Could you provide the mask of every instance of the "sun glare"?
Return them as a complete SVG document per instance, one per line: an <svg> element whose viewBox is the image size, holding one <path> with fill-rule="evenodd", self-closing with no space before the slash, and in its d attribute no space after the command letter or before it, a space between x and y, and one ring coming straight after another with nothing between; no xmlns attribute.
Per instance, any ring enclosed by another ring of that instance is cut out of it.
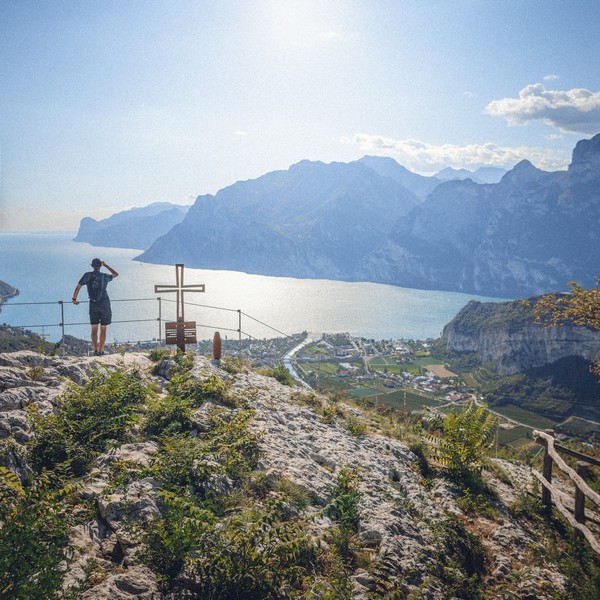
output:
<svg viewBox="0 0 600 600"><path fill-rule="evenodd" d="M277 0L277 1L265 3L263 16L266 29L266 43L270 42L275 46L275 50L286 55L304 55L309 54L324 45L340 39L341 35L336 29L336 24L332 14L328 10L327 4L315 1L303 1Z"/></svg>

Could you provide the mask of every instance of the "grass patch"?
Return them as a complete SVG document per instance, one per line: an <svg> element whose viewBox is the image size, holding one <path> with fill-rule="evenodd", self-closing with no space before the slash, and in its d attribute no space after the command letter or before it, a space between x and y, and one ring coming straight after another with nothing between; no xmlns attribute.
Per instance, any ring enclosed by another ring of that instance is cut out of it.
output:
<svg viewBox="0 0 600 600"><path fill-rule="evenodd" d="M308 362L302 364L307 371L311 370L321 375L335 375L339 367L338 363L320 362Z"/></svg>
<svg viewBox="0 0 600 600"><path fill-rule="evenodd" d="M369 364L371 368L376 369L382 369L387 366L397 366L395 360L390 358L382 357L375 357L369 360Z"/></svg>
<svg viewBox="0 0 600 600"><path fill-rule="evenodd" d="M377 398L377 402L402 410L406 407L406 411L419 410L429 407L437 406L440 404L431 398L414 392L410 390L398 390L393 392L385 394L378 394Z"/></svg>
<svg viewBox="0 0 600 600"><path fill-rule="evenodd" d="M378 394L380 392L376 389L372 388L364 388L360 388L350 389L349 393L351 397L360 399Z"/></svg>
<svg viewBox="0 0 600 600"><path fill-rule="evenodd" d="M558 422L546 417L542 416L517 406L509 404L509 405L498 407L494 407L494 411L508 418L539 429L553 428Z"/></svg>
<svg viewBox="0 0 600 600"><path fill-rule="evenodd" d="M509 429L501 427L498 428L498 445L501 446L513 445L517 442L524 442L530 440L531 430L528 428L520 426L515 426Z"/></svg>

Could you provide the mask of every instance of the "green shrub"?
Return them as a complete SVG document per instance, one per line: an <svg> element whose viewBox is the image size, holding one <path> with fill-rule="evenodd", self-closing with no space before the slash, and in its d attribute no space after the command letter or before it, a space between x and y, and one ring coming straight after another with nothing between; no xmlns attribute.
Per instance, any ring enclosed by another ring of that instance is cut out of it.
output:
<svg viewBox="0 0 600 600"><path fill-rule="evenodd" d="M336 407L330 404L323 404L322 407L322 421L327 424L329 424L333 422L337 413Z"/></svg>
<svg viewBox="0 0 600 600"><path fill-rule="evenodd" d="M29 413L34 434L29 446L31 465L38 473L44 469L52 469L63 463L70 467L75 475L79 476L86 472L92 459L107 449L109 442L124 441L128 436L132 426L137 419L137 410L148 394L146 387L135 372L116 371L110 374L98 373L84 386L79 388L73 387L61 398L61 404L57 415L43 416L32 407Z"/></svg>
<svg viewBox="0 0 600 600"><path fill-rule="evenodd" d="M302 486L292 481L286 477L260 470L252 472L246 483L245 487L248 493L257 498L264 500L273 492L278 495L283 502L286 502L298 509L306 508L311 502L311 497L308 491Z"/></svg>
<svg viewBox="0 0 600 600"><path fill-rule="evenodd" d="M144 532L141 539L142 545L140 560L153 571L157 574L162 587L165 591L182 569L186 560L196 548L200 545L202 537L216 521L211 511L197 507L194 503L187 499L163 490L160 494L160 506L161 516L145 525Z"/></svg>
<svg viewBox="0 0 600 600"><path fill-rule="evenodd" d="M154 466L156 477L169 489L185 488L194 493L202 494L204 486L211 477L218 475L239 479L246 478L256 466L260 453L258 442L258 436L249 430L248 423L254 417L252 412L243 410L233 415L214 411L209 416L208 431L197 437L183 434L161 436L162 450Z"/></svg>
<svg viewBox="0 0 600 600"><path fill-rule="evenodd" d="M220 367L227 372L234 375L249 370L249 364L241 357L226 356L221 359Z"/></svg>
<svg viewBox="0 0 600 600"><path fill-rule="evenodd" d="M178 348L174 358L175 362L175 373L180 374L189 373L193 367L194 363L194 355L189 352L183 352Z"/></svg>
<svg viewBox="0 0 600 600"><path fill-rule="evenodd" d="M423 477L429 477L431 474L431 468L428 461L426 454L427 445L423 441L419 441L409 445L409 450L417 457L419 470Z"/></svg>
<svg viewBox="0 0 600 600"><path fill-rule="evenodd" d="M245 476L256 467L260 455L259 436L249 430L248 424L255 414L250 410L242 410L231 416L214 411L210 416L209 431L209 446L211 453L223 467L228 475L235 478L240 478Z"/></svg>
<svg viewBox="0 0 600 600"><path fill-rule="evenodd" d="M341 423L342 427L344 427L349 433L355 437L363 437L367 432L367 426L353 415L348 415Z"/></svg>
<svg viewBox="0 0 600 600"><path fill-rule="evenodd" d="M63 597L61 590L65 572L65 561L69 558L66 550L71 524L71 515L73 504L73 487L64 487L57 474L44 473L28 487L22 487L15 475L7 469L0 467L0 596L7 600L45 600Z"/></svg>
<svg viewBox="0 0 600 600"><path fill-rule="evenodd" d="M481 493L474 492L470 489L466 487L456 501L457 506L465 513L472 516L482 516L493 520L500 517L500 513L498 509L494 507L489 497Z"/></svg>
<svg viewBox="0 0 600 600"><path fill-rule="evenodd" d="M290 372L283 363L279 363L269 371L268 375L275 378L281 383L288 386L295 386L295 381Z"/></svg>
<svg viewBox="0 0 600 600"><path fill-rule="evenodd" d="M301 521L282 521L282 503L275 502L265 509L249 509L228 519L203 536L191 566L197 582L191 589L196 596L208 600L266 600L293 597L293 591L302 589L305 579L311 575L316 558L316 548L305 532L306 524Z"/></svg>
<svg viewBox="0 0 600 600"><path fill-rule="evenodd" d="M280 494L284 500L299 509L305 509L313 500L313 496L302 486L285 477L281 477L274 483L274 491Z"/></svg>
<svg viewBox="0 0 600 600"><path fill-rule="evenodd" d="M436 564L437 574L443 584L446 595L444 597L454 597L466 600L482 600L486 597L483 577L486 571L487 559L484 547L480 539L465 529L461 522L453 516L434 525L433 531L437 541Z"/></svg>
<svg viewBox="0 0 600 600"><path fill-rule="evenodd" d="M192 493L201 494L205 483L214 475L223 473L224 469L217 463L211 454L208 445L205 440L187 435L176 435L163 438L161 451L154 466L154 474L163 487L172 491L186 489Z"/></svg>
<svg viewBox="0 0 600 600"><path fill-rule="evenodd" d="M445 418L442 425L444 435L440 438L432 438L436 443L434 455L447 469L450 474L459 478L465 475L479 472L487 455L487 451L493 443L496 430L497 418L483 407L478 407L472 403L459 413L452 412Z"/></svg>
<svg viewBox="0 0 600 600"><path fill-rule="evenodd" d="M338 523L342 529L352 532L357 532L360 521L360 515L359 504L361 497L359 490L359 476L356 470L343 467L340 471L334 488L332 491L332 499L326 508L326 514L332 519Z"/></svg>
<svg viewBox="0 0 600 600"><path fill-rule="evenodd" d="M151 435L171 435L177 433L188 431L191 429L193 415L191 402L186 399L176 396L168 395L149 402L145 417L144 430Z"/></svg>
<svg viewBox="0 0 600 600"><path fill-rule="evenodd" d="M149 357L151 361L155 362L159 362L166 358L170 357L172 354L172 350L164 346L158 346L151 349L149 353Z"/></svg>
<svg viewBox="0 0 600 600"><path fill-rule="evenodd" d="M173 376L171 380L167 385L167 389L170 395L176 398L189 402L191 406L200 406L205 402L209 401L219 404L236 404L228 398L227 388L224 382L215 375L210 375L206 380L202 381L190 378L187 373L181 373Z"/></svg>

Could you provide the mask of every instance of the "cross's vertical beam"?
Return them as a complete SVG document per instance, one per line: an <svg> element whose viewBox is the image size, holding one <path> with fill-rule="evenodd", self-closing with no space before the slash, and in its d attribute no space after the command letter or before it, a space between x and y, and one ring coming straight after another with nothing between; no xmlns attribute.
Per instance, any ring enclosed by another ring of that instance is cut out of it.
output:
<svg viewBox="0 0 600 600"><path fill-rule="evenodd" d="M186 323L184 319L184 294L187 292L205 292L205 284L196 284L184 285L184 264L176 264L176 281L175 285L155 285L155 293L176 293L177 313L177 318L176 323L170 324L166 323L166 336L168 339L167 328L170 334L176 332L176 345L185 352L185 342L191 343L195 343L195 322ZM175 342L166 342L170 344ZM193 336L191 332L193 328Z"/></svg>
<svg viewBox="0 0 600 600"><path fill-rule="evenodd" d="M183 286L183 272L184 264L176 264L176 280L177 292L176 290L177 298L177 322L184 321L184 309Z"/></svg>

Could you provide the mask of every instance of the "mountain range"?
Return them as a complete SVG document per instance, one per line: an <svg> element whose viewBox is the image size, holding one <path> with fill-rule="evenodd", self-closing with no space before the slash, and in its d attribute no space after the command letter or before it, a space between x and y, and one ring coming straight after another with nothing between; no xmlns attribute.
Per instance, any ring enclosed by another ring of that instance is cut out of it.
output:
<svg viewBox="0 0 600 600"><path fill-rule="evenodd" d="M577 280L584 285L592 284L600 259L600 135L577 142L568 171L544 172L525 160L503 175L495 169L482 169L463 179L468 174L445 170L433 178L414 174L390 158L369 156L350 163L301 161L286 170L271 172L253 180L238 182L212 195L200 195L182 219L146 246L132 246L132 235L118 237L120 227L101 227L101 238L106 245L146 248L137 260L162 264L184 263L189 267L235 270L267 275L377 282L415 288L454 291L509 298L519 297L565 289L569 280ZM84 219L77 238L89 237L90 221Z"/></svg>

